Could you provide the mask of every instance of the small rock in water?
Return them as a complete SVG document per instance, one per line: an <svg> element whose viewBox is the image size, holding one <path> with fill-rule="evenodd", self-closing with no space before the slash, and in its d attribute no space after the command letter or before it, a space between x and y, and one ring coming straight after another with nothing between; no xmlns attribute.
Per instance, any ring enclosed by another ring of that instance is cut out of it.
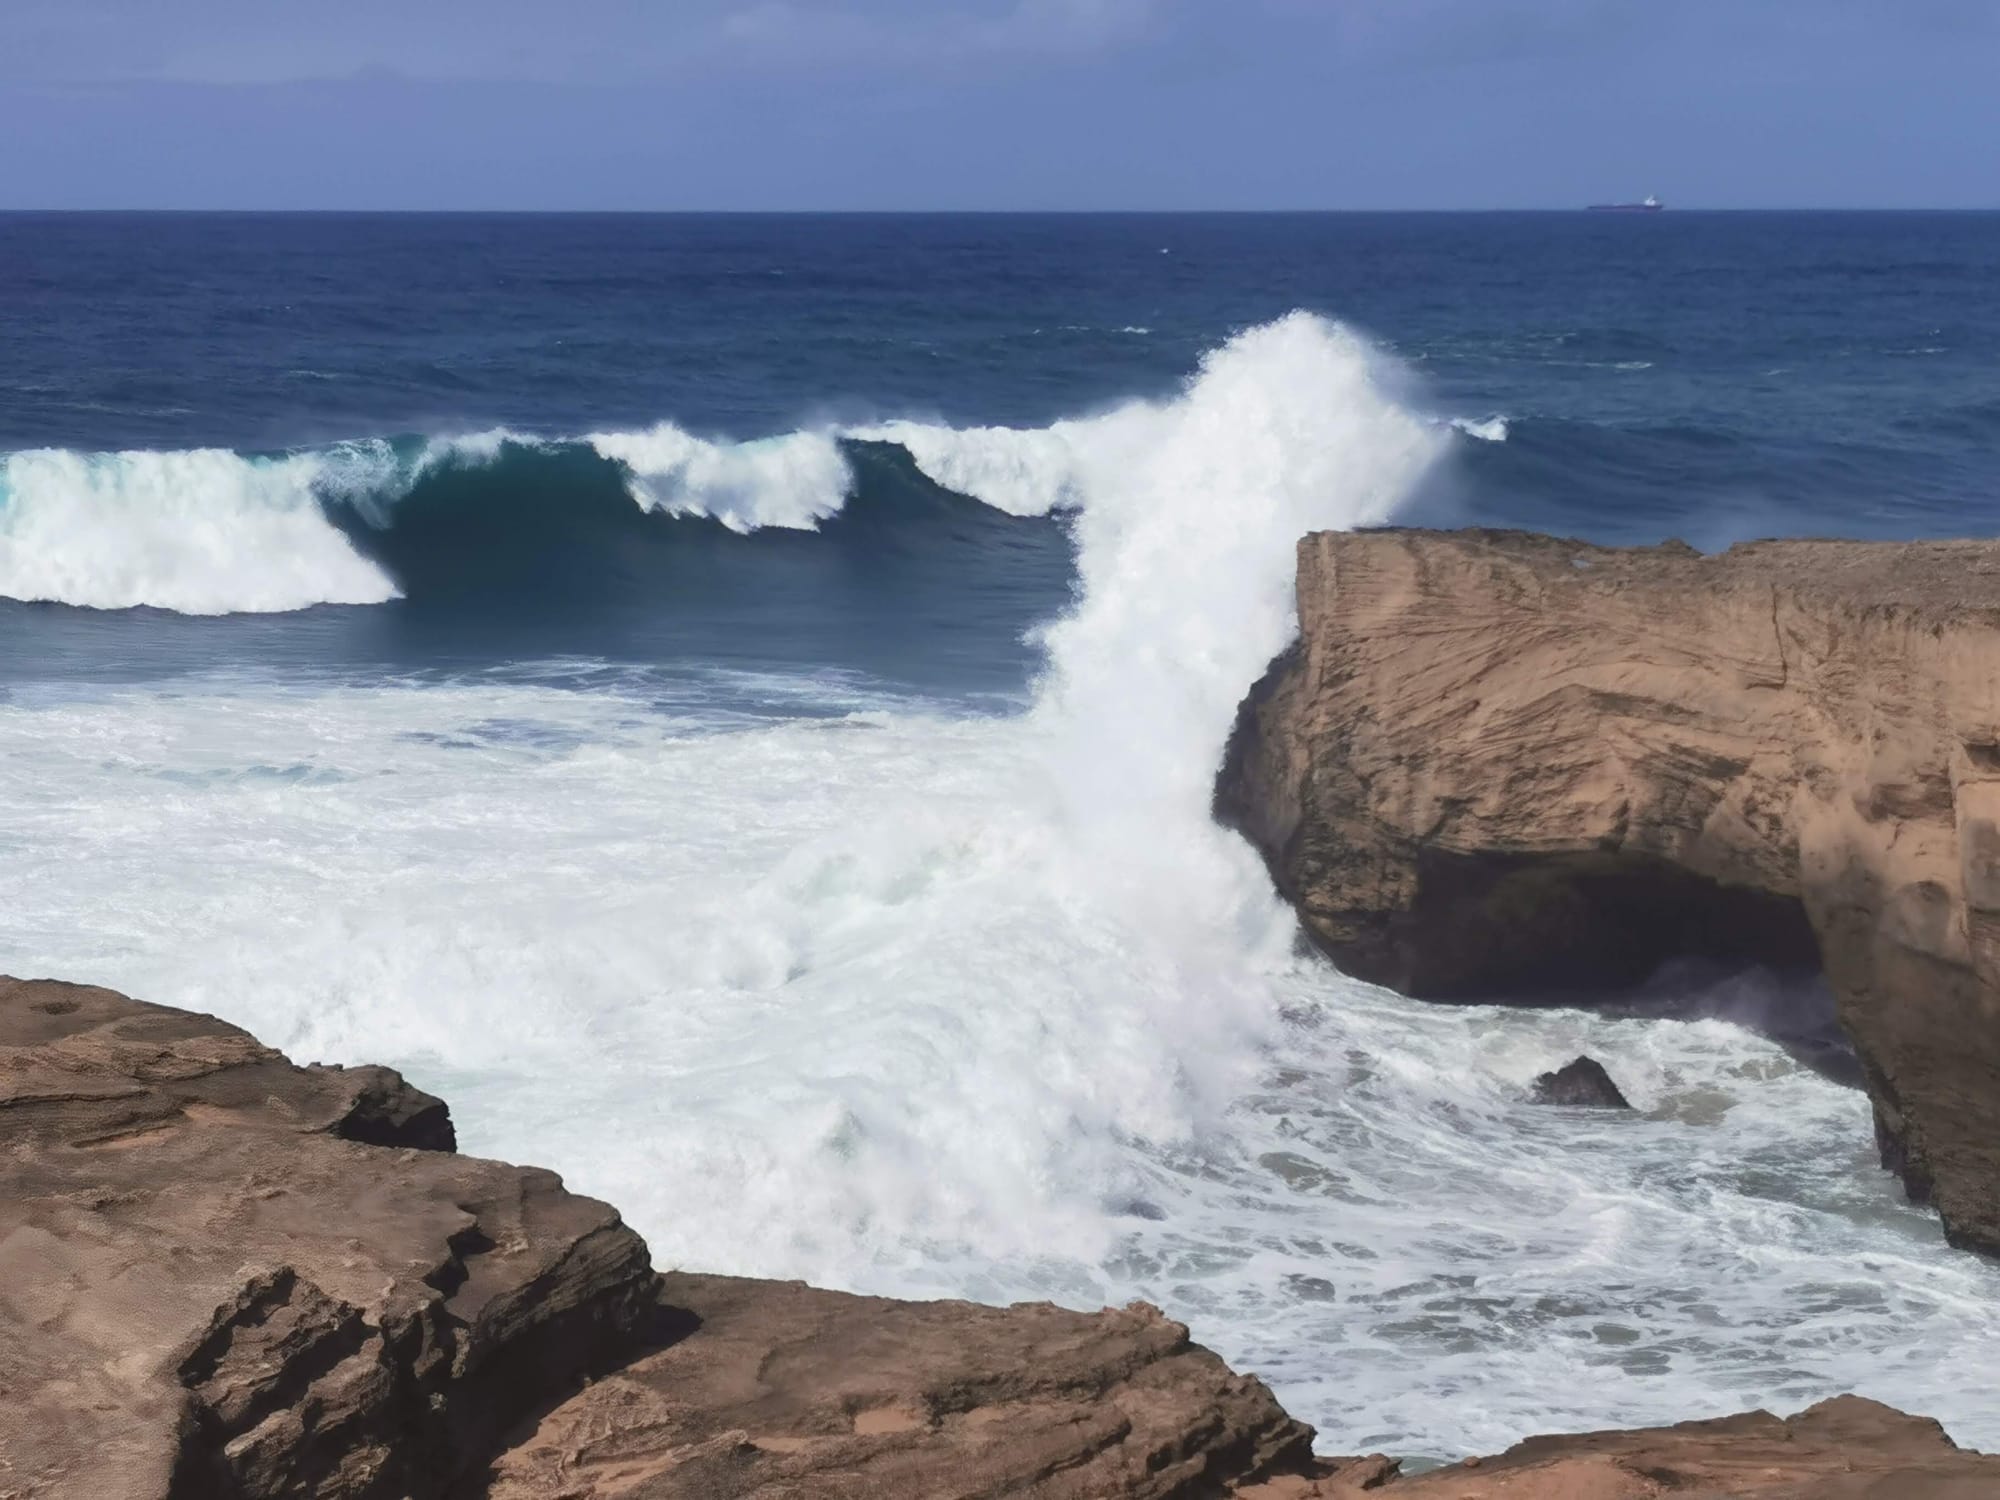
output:
<svg viewBox="0 0 2000 1500"><path fill-rule="evenodd" d="M1133 1197L1112 1200L1105 1204L1106 1211L1114 1215L1134 1217L1151 1221L1163 1221L1168 1217L1165 1209L1156 1204L1142 1198Z"/></svg>
<svg viewBox="0 0 2000 1500"><path fill-rule="evenodd" d="M1536 1103L1562 1106L1628 1109L1632 1107L1602 1066L1593 1058L1582 1055L1560 1069L1540 1075L1534 1083L1534 1099Z"/></svg>

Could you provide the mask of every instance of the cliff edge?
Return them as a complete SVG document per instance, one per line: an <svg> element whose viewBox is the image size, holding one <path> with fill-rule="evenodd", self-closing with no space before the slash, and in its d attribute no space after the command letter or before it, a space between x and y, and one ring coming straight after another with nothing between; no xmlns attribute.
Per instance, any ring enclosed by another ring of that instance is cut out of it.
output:
<svg viewBox="0 0 2000 1500"><path fill-rule="evenodd" d="M1504 997L1635 984L1667 958L1693 956L1823 970L1865 1074L1883 1156L1916 1199L1934 1201L1954 1244L2000 1254L2000 794L2000 543L1758 542L1709 557L1678 544L1615 550L1526 533L1393 531L1312 534L1298 548L1299 639L1246 700L1217 787L1217 812L1256 843L1314 939L1349 973L1424 998Z"/></svg>
<svg viewBox="0 0 2000 1500"><path fill-rule="evenodd" d="M1154 1308L1094 1313L855 1298L793 1284L653 1273L646 1245L608 1205L567 1192L553 1173L458 1155L446 1106L384 1068L298 1067L234 1026L90 987L0 978L0 1500L376 1500L741 1497L1015 1495L1177 1500L1311 1464L1312 1429L1289 1418L1260 1380L1235 1374Z"/></svg>
<svg viewBox="0 0 2000 1500"><path fill-rule="evenodd" d="M1260 1380L1236 1373L1151 1306L1084 1314L1042 1304L1000 1308L851 1296L788 1283L651 1271L645 1246L608 1206L568 1193L552 1173L457 1156L445 1106L386 1069L299 1067L228 1024L78 985L0 980L0 1500L1002 1500L1342 1500L1386 1490L1418 1500L1632 1500L1669 1494L1758 1496L1760 1500L1963 1500L2000 1492L2000 1460L1958 1450L1935 1423L1845 1396L1785 1421L1761 1412L1658 1430L1532 1439L1506 1454L1404 1479L1388 1458L1314 1458L1311 1429L1288 1416Z"/></svg>

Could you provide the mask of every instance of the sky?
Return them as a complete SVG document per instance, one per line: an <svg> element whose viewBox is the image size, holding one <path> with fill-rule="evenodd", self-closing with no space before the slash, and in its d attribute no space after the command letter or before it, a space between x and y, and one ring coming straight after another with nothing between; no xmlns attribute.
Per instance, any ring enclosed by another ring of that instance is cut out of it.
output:
<svg viewBox="0 0 2000 1500"><path fill-rule="evenodd" d="M1259 209L1552 208L1650 193L1684 207L2000 207L2000 0L826 0L0 0L0 208L701 209Z"/></svg>

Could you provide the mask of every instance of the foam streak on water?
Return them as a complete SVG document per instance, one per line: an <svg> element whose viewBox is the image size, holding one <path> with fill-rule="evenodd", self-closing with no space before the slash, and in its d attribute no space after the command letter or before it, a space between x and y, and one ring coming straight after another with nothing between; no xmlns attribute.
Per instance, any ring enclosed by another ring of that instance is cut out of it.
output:
<svg viewBox="0 0 2000 1500"><path fill-rule="evenodd" d="M1268 1375L1331 1449L1443 1454L1490 1449L1533 1430L1663 1421L1856 1389L1939 1415L1963 1442L2000 1443L1984 1392L1963 1379L2000 1333L2000 1272L1951 1251L1867 1158L1867 1105L1734 1026L1419 1006L1347 981L1293 951L1293 926L1249 850L1208 821L1208 786L1239 695L1288 636L1293 541L1305 530L1381 520L1449 438L1388 395L1376 356L1342 329L1300 315L1249 332L1209 356L1181 394L1040 431L906 432L913 460L939 480L1009 509L1076 508L1079 598L1046 632L1048 664L1031 710L1005 719L798 677L781 684L811 715L746 723L740 705L773 685L581 664L436 682L211 676L144 688L18 687L0 719L0 970L59 973L226 1015L303 1058L394 1062L452 1100L468 1150L548 1165L625 1210L664 1264L792 1277L871 1291L1162 1303L1230 1358ZM1582 1049L1600 1056L1641 1108L1629 1118L1534 1109L1527 1081Z"/></svg>

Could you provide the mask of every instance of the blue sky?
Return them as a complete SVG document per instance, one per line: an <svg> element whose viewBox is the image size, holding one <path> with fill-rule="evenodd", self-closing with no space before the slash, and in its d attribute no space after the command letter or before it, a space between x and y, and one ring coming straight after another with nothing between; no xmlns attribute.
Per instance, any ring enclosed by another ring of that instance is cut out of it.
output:
<svg viewBox="0 0 2000 1500"><path fill-rule="evenodd" d="M823 209L1560 207L1651 192L1685 206L2000 206L2000 0L830 0L0 0L0 207Z"/></svg>

